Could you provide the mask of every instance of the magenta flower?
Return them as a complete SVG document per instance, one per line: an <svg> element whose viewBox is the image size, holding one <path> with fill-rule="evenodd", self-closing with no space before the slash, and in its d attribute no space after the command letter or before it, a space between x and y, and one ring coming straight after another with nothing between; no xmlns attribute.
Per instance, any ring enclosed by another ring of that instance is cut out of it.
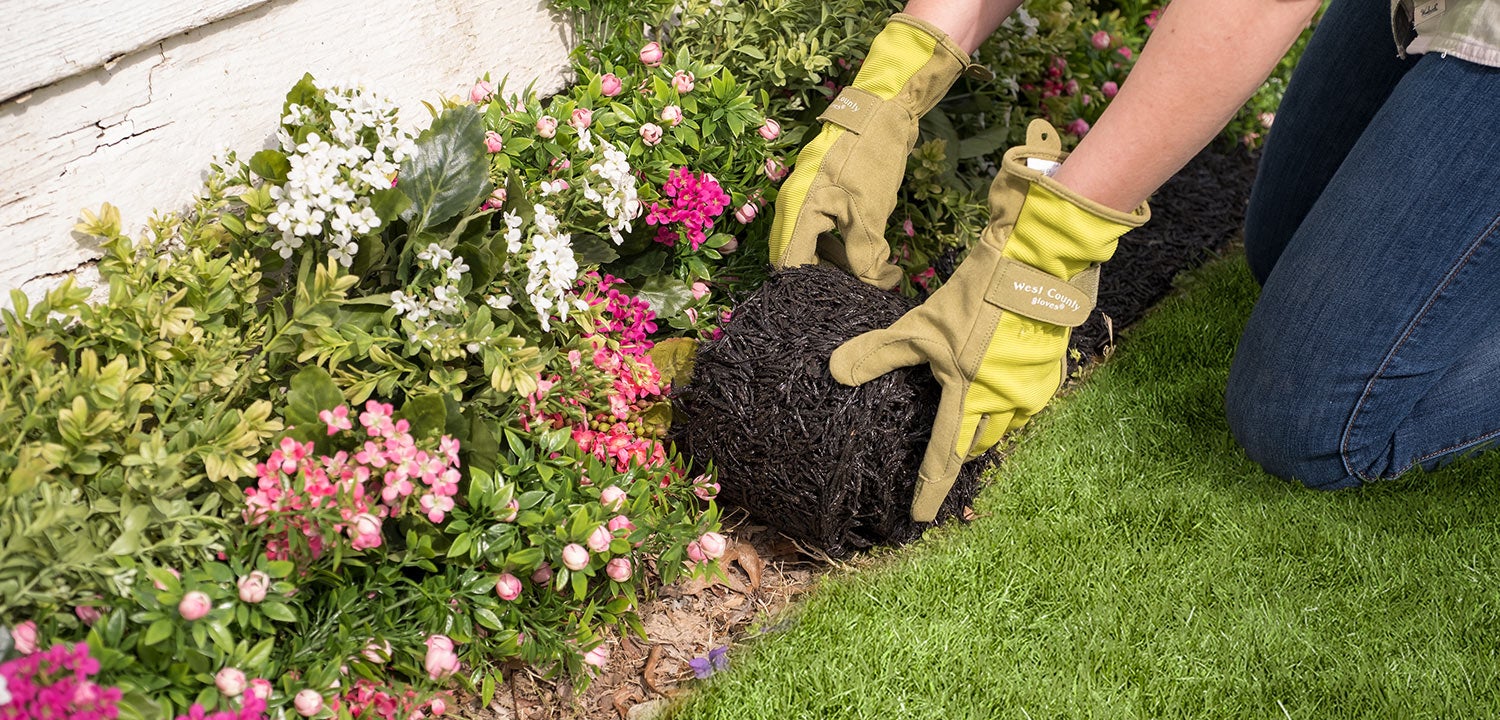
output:
<svg viewBox="0 0 1500 720"><path fill-rule="evenodd" d="M1117 83L1113 81L1106 81L1101 86L1101 91L1106 99L1112 99L1118 92L1119 88Z"/></svg>
<svg viewBox="0 0 1500 720"><path fill-rule="evenodd" d="M671 172L662 190L663 195L672 201L667 205L652 203L646 220L648 225L659 226L656 241L670 246L685 237L691 249L696 251L707 239L707 234L713 230L713 220L724 212L731 200L714 178L709 174L698 175L685 168L679 168ZM679 231L668 226L681 226Z"/></svg>

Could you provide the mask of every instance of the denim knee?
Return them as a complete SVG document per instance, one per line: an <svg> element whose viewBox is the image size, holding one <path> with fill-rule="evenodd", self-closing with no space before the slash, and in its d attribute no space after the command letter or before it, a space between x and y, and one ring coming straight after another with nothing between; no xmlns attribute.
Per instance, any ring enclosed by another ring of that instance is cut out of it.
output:
<svg viewBox="0 0 1500 720"><path fill-rule="evenodd" d="M1295 481L1311 489L1334 490L1358 486L1362 480L1347 471L1342 450L1344 425L1329 394L1285 374L1241 365L1238 354L1227 384L1226 411L1231 433L1249 457L1267 472L1287 480Z"/></svg>

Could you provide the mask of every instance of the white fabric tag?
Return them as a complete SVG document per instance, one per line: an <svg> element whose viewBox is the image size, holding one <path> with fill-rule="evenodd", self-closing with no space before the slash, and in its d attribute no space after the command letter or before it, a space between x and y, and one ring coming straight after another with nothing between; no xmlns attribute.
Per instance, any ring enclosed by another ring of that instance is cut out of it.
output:
<svg viewBox="0 0 1500 720"><path fill-rule="evenodd" d="M1446 0L1418 0L1414 3L1413 10L1413 25L1420 25L1424 23L1435 19L1443 13L1446 9Z"/></svg>
<svg viewBox="0 0 1500 720"><path fill-rule="evenodd" d="M1062 163L1041 158L1027 157L1026 162L1028 169L1039 171L1048 176L1053 176Z"/></svg>

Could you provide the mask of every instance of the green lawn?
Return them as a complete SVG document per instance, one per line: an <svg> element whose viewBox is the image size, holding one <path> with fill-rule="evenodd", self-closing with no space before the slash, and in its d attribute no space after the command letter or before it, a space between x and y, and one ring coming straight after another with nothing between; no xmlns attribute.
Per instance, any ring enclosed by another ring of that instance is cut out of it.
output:
<svg viewBox="0 0 1500 720"><path fill-rule="evenodd" d="M966 527L941 530L856 572L836 573L790 613L790 628L761 636L731 653L732 669L711 678L674 718L1052 718L1056 717L1391 718L1500 716L1500 522L1500 454L1360 492L1326 494L1297 489L1261 472L1238 450L1228 432L1221 401L1230 358L1256 290L1237 256L1200 270L1124 341L1115 357L1035 423L976 503L982 518Z"/></svg>

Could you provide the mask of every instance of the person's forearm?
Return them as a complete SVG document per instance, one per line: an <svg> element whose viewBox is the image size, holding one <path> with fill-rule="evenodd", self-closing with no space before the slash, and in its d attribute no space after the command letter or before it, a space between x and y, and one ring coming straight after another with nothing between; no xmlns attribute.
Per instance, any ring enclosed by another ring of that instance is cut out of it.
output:
<svg viewBox="0 0 1500 720"><path fill-rule="evenodd" d="M1217 134L1264 81L1319 8L1321 0L1174 0L1156 27L1126 82L1105 112L1058 171L1055 179L1079 194L1113 208L1127 211L1140 205L1156 189L1181 168Z"/></svg>
<svg viewBox="0 0 1500 720"><path fill-rule="evenodd" d="M931 23L946 33L967 53L972 54L999 26L1010 13L1021 4L1021 0L909 0L903 12Z"/></svg>

